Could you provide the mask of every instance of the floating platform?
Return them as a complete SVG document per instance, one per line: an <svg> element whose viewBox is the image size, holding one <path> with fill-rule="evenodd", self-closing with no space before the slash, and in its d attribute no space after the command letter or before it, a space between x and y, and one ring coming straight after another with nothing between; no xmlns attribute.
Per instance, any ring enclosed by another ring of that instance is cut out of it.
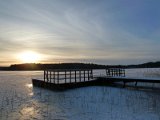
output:
<svg viewBox="0 0 160 120"><path fill-rule="evenodd" d="M126 70L114 68L116 69L111 68L113 69L106 69L106 76L94 76L93 74L93 70L91 69L86 69L62 70L45 70L44 73L44 79L42 80L36 79L32 79L33 86L35 86L53 90L57 90L57 91L70 89L82 87L91 86L119 86L123 87L130 86L126 83L133 83L131 86L134 87L138 87L138 83L152 83L152 84L156 83L160 83L160 80L158 79L147 79L133 78L129 78L125 77L125 71Z"/></svg>

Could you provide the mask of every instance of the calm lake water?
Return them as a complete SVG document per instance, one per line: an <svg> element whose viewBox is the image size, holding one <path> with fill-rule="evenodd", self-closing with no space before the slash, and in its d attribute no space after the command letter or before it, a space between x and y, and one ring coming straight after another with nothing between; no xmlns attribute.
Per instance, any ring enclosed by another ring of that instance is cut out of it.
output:
<svg viewBox="0 0 160 120"><path fill-rule="evenodd" d="M33 87L32 85L31 78L41 78L42 72L36 71L14 71L10 72L2 71L0 73L0 120L160 120L160 106L159 102L160 98L160 91L144 90L137 90L129 88L102 87L87 87L69 90L62 92L56 92L39 88ZM126 71L127 77L154 78L160 78L160 69L158 68L156 69L130 69ZM98 71L97 74L101 74ZM160 87L160 85L156 85L156 86Z"/></svg>

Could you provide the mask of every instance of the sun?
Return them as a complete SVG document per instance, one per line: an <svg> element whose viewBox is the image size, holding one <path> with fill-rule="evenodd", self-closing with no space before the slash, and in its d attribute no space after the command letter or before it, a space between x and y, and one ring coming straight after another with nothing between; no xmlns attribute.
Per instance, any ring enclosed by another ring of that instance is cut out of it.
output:
<svg viewBox="0 0 160 120"><path fill-rule="evenodd" d="M32 51L27 51L20 53L19 56L20 61L24 63L35 63L40 61L40 54L37 53Z"/></svg>

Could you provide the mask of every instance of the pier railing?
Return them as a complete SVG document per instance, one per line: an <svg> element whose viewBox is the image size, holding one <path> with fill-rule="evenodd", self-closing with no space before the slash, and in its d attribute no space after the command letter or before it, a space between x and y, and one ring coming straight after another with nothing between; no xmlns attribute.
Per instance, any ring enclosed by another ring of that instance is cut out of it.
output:
<svg viewBox="0 0 160 120"><path fill-rule="evenodd" d="M109 77L125 77L125 69L121 68L109 68L107 69L106 70L106 76Z"/></svg>
<svg viewBox="0 0 160 120"><path fill-rule="evenodd" d="M92 79L93 79L93 70L91 69L65 69L67 70L63 69L54 69L52 70L44 70L44 82L51 83L59 84L64 83L70 83L75 82L73 83L79 82L83 82L88 81Z"/></svg>

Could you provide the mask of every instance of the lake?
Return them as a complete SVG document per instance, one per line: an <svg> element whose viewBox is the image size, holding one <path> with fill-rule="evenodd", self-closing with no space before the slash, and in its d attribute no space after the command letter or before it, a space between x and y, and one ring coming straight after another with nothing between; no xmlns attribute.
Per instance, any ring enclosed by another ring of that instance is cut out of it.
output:
<svg viewBox="0 0 160 120"><path fill-rule="evenodd" d="M160 120L160 106L159 102L160 98L160 91L144 90L138 90L130 88L119 88L104 86L96 86L80 88L66 91L62 92L56 92L39 88L33 87L31 80L33 78L41 78L43 72L37 71L0 71L0 120L62 120L115 120ZM151 68L149 69L126 69L126 77L152 78L160 79L160 68ZM96 74L104 74L98 72ZM160 86L159 84L155 86Z"/></svg>

